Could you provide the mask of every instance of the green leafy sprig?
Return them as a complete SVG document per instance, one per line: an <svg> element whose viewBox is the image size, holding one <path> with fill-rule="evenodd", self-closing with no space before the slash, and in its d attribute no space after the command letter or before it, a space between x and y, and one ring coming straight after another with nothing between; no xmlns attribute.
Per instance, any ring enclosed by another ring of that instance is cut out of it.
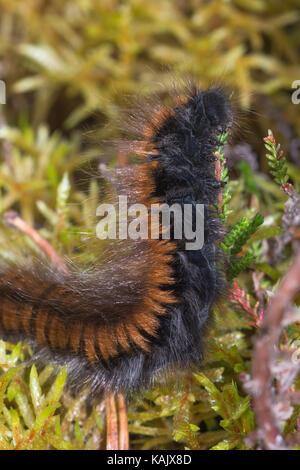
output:
<svg viewBox="0 0 300 470"><path fill-rule="evenodd" d="M257 231L260 226L264 222L264 218L262 214L258 213L251 219L244 217L233 227L231 229L226 236L221 246L229 256L230 263L229 274L231 279L235 278L239 273L251 265L255 258L255 253L248 252L243 256L237 256L242 250L245 245L252 235Z"/></svg>
<svg viewBox="0 0 300 470"><path fill-rule="evenodd" d="M264 138L264 143L265 147L268 151L266 158L268 159L268 163L271 169L270 173L274 176L274 180L284 189L284 188L288 181L288 177L287 172L288 171L286 159L283 155L283 151L280 148L280 144L277 144L272 132L269 128L268 132L268 136Z"/></svg>
<svg viewBox="0 0 300 470"><path fill-rule="evenodd" d="M228 206L231 199L231 195L229 190L227 186L226 186L229 181L228 169L225 165L226 161L224 149L227 144L228 133L227 132L220 135L218 139L219 144L215 152L216 164L216 177L218 181L225 183L224 189L219 195L218 211L221 218L225 221L232 210L228 209Z"/></svg>

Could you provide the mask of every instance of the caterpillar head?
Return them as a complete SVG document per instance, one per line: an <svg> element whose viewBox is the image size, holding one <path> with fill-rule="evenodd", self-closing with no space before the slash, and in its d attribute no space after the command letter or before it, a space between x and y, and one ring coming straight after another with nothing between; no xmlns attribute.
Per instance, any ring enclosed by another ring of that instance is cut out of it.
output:
<svg viewBox="0 0 300 470"><path fill-rule="evenodd" d="M199 98L202 98L201 109L201 113L203 117L207 119L211 127L216 129L217 132L220 133L225 131L231 127L233 119L233 115L229 101L226 95L222 92L217 89L212 89L207 91L200 94Z"/></svg>

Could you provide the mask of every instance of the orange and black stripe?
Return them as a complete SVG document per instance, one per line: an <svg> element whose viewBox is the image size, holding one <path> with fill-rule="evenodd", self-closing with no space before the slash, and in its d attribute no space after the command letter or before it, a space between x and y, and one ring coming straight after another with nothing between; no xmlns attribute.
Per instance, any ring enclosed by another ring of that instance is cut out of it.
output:
<svg viewBox="0 0 300 470"><path fill-rule="evenodd" d="M18 300L18 296L2 297L0 302L1 326L5 332L24 332L35 339L38 344L47 346L52 350L71 351L75 354L83 353L92 364L102 359L106 362L122 353L130 354L132 347L140 349L147 353L151 352L151 338L155 338L159 335L160 317L166 314L168 306L177 302L170 288L174 282L171 264L172 254L176 248L175 244L166 240L152 240L150 236L147 242L149 267L144 280L145 284L143 299L139 306L129 312L126 321L110 324L99 325L94 322L85 322L84 318L70 319L55 307L49 308L46 301L49 295L55 295L57 305L61 305L61 311L68 303L68 298L75 295L73 291L64 286L52 285L37 285L34 289L34 295L37 301L31 302L27 298ZM160 202L152 196L155 189L154 174L158 161L152 161L139 166L137 171L136 184L136 189L140 202L146 205L150 219L150 210L151 204ZM140 144L139 153L143 156L150 153L155 154L156 150L152 145L151 140L156 131L162 124L175 111L163 107L155 113L151 122L144 130L145 142ZM16 292L23 292L27 290L26 279L9 273L0 282L0 299L1 297L1 284L9 285L11 289L15 288ZM147 223L150 231L151 223Z"/></svg>

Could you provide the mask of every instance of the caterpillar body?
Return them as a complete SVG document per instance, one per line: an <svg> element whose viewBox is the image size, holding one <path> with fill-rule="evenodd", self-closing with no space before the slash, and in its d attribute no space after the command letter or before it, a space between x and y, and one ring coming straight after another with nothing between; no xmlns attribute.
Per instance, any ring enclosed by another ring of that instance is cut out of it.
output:
<svg viewBox="0 0 300 470"><path fill-rule="evenodd" d="M121 172L122 184L130 193L132 186L137 201L149 207L154 202L173 204L205 204L204 230L205 240L203 247L195 251L185 250L184 239L135 240L119 247L118 252L106 258L105 263L97 265L87 272L71 271L66 273L40 262L27 266L3 264L0 270L0 336L14 341L24 338L34 346L33 360L50 361L68 364L70 387L75 391L87 384L94 395L109 391L127 394L152 384L163 372L172 368L187 368L199 364L202 358L203 338L211 307L222 287L222 274L216 265L219 258L217 245L222 235L222 225L214 210L220 185L215 176L215 151L220 133L227 131L232 124L232 113L228 99L222 90L215 88L203 91L193 85L188 88L172 107L161 106L153 111L147 123L142 125L140 139L136 151L146 160L140 165L128 167Z"/></svg>

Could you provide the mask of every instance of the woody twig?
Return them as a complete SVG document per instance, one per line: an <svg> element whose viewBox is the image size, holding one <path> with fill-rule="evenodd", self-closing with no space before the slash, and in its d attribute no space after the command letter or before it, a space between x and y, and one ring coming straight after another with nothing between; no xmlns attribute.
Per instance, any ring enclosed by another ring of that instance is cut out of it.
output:
<svg viewBox="0 0 300 470"><path fill-rule="evenodd" d="M55 265L64 272L68 273L68 268L63 260L56 252L52 247L39 233L26 222L14 211L7 211L3 216L3 222L7 227L16 229L30 237L52 262Z"/></svg>
<svg viewBox="0 0 300 470"><path fill-rule="evenodd" d="M281 433L274 411L275 407L274 398L274 394L272 388L272 366L273 360L276 355L277 347L284 322L285 313L289 311L291 305L293 300L300 289L300 250L296 256L292 265L282 281L276 294L270 303L265 313L261 330L261 334L255 342L252 371L252 389L254 404L254 410L256 415L260 436L263 441L264 448L268 450L283 450L288 448Z"/></svg>
<svg viewBox="0 0 300 470"><path fill-rule="evenodd" d="M106 434L107 432L106 448L108 450L119 450L119 443L118 428L117 413L115 399L113 393L109 393L105 395L106 415L106 423L107 429Z"/></svg>
<svg viewBox="0 0 300 470"><path fill-rule="evenodd" d="M121 393L118 396L119 419L119 450L128 450L129 448L129 443L128 422L127 413L126 409L126 405L124 397Z"/></svg>

